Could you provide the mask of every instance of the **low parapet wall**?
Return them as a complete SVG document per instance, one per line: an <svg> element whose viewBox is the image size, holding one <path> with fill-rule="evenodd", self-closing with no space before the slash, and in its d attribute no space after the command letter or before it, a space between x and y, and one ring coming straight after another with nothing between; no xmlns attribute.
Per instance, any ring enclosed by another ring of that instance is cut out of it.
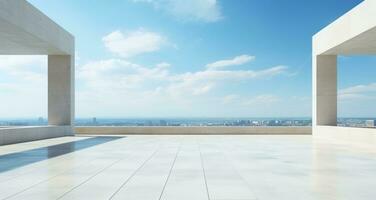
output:
<svg viewBox="0 0 376 200"><path fill-rule="evenodd" d="M329 140L332 142L339 143L350 146L365 148L375 148L376 144L376 129L370 128L357 128L347 127L327 126L317 126L313 128L313 133L314 137L320 139Z"/></svg>
<svg viewBox="0 0 376 200"><path fill-rule="evenodd" d="M33 141L38 140L58 137L67 136L73 135L72 128L71 126L48 126L44 127L16 127L18 128L13 127L1 128L0 131L0 145L12 144L17 143Z"/></svg>
<svg viewBox="0 0 376 200"><path fill-rule="evenodd" d="M128 135L189 135L242 135L311 135L312 131L311 127L75 127L76 134L83 134L104 135L108 134L117 135L121 134Z"/></svg>

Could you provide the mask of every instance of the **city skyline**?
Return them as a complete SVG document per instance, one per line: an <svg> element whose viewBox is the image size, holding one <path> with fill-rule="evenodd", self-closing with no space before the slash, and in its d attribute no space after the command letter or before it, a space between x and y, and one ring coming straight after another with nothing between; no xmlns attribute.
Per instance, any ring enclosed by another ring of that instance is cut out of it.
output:
<svg viewBox="0 0 376 200"><path fill-rule="evenodd" d="M81 117L197 117L305 117L311 115L311 35L362 1L358 0L347 1L337 0L326 1L327 8L321 10L319 17L314 11L320 8L322 1L295 2L295 5L272 1L257 2L247 1L237 4L219 0L192 1L194 6L185 10L178 1L169 0L165 1L123 0L108 4L101 2L91 4L84 1L67 1L62 5L57 1L31 0L31 2L54 20L72 32L76 37L77 42L76 63L76 116ZM27 56L18 57L0 56L0 62L2 98L4 103L0 107L0 116L9 117L47 116L46 56L33 57ZM340 56L339 61L339 116L373 117L376 112L372 102L376 99L376 84L372 77L366 75L375 72L374 65L376 61L374 57L352 57ZM68 10L71 16L65 15ZM268 9L268 13L260 12ZM81 20L77 24L76 18Z"/></svg>
<svg viewBox="0 0 376 200"><path fill-rule="evenodd" d="M176 126L185 127L197 126L206 127L224 126L237 127L241 126L256 127L275 126L284 127L288 126L299 127L301 126L306 127L312 126L312 118L233 118L161 118L100 118L94 117L92 118L76 118L74 124L77 126L93 126L118 127L145 126L150 127L169 126L178 127ZM48 124L48 120L42 117L25 119L20 118L16 119L8 119L0 118L0 127L34 126L44 126ZM376 118L368 117L363 118L338 118L337 125L343 127L376 128Z"/></svg>

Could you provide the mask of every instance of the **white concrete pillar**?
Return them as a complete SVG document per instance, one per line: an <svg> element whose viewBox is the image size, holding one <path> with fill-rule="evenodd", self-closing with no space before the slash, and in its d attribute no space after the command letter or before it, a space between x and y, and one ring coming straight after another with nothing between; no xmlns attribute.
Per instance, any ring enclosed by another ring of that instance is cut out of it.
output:
<svg viewBox="0 0 376 200"><path fill-rule="evenodd" d="M49 55L48 58L48 121L49 125L64 126L73 126L74 120L74 69L74 57L69 55Z"/></svg>
<svg viewBox="0 0 376 200"><path fill-rule="evenodd" d="M337 55L314 55L313 58L313 120L313 127L322 125L327 126L337 126Z"/></svg>

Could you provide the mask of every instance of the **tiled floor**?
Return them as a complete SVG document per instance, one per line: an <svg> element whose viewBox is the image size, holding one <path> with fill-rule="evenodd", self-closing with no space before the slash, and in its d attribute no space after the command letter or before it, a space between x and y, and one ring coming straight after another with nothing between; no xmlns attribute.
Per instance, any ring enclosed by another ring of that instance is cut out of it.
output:
<svg viewBox="0 0 376 200"><path fill-rule="evenodd" d="M122 138L100 138L72 137L60 138L0 147L0 163L7 163L0 174L0 199L84 199L159 200L199 200L203 199L220 200L249 200L253 199L268 200L310 200L314 199L333 200L374 200L376 196L376 150L356 150L342 145L313 140L311 136L130 136Z"/></svg>

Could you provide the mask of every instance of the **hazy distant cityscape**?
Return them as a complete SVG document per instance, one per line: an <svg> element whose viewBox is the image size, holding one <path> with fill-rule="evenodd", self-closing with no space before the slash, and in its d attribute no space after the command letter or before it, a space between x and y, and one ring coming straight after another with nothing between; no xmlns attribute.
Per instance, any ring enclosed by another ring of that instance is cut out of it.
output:
<svg viewBox="0 0 376 200"><path fill-rule="evenodd" d="M80 118L75 120L75 125L78 126L311 126L313 121L309 118L132 118L117 119L105 118L98 118L95 117L91 118ZM33 119L0 119L0 127L15 126L43 126L48 124L47 119L40 117ZM338 126L353 127L375 127L376 122L376 118L338 118Z"/></svg>

